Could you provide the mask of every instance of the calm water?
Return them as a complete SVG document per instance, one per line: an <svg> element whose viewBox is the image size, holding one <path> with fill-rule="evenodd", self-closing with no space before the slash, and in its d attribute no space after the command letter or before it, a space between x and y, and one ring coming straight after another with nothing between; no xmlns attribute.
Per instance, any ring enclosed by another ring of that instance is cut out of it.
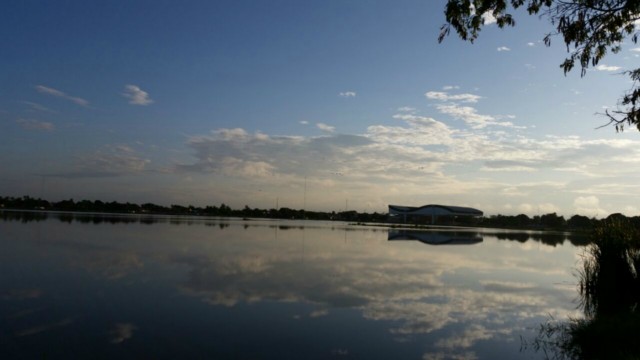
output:
<svg viewBox="0 0 640 360"><path fill-rule="evenodd" d="M534 233L473 229L465 231L411 232L338 223L264 220L249 221L226 219L56 216L20 218L0 212L0 297L0 359L138 358L259 359L454 359L543 358L543 354L520 350L522 338L533 338L537 326L552 316L559 318L577 314L574 269L583 249L562 236L544 236Z"/></svg>

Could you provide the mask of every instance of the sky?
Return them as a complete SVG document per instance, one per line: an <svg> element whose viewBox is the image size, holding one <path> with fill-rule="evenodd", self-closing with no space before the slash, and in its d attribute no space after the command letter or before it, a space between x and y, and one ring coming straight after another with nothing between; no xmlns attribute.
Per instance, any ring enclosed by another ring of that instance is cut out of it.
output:
<svg viewBox="0 0 640 360"><path fill-rule="evenodd" d="M565 76L559 66L568 53L558 37L547 47L540 41L553 28L542 19L515 12L516 28L500 29L489 18L476 43L467 43L452 35L439 44L437 38L444 21L444 1L407 0L393 1L317 0L149 1L8 1L0 15L0 196L31 196L52 200L75 199L203 206L225 203L233 208L266 208L285 207L319 211L346 210L386 212L389 204L419 206L429 204L472 206L487 214L534 215L554 212L568 217L577 214L601 218L615 212L640 216L640 134L635 129L617 133L600 113L613 108L632 84L621 72L639 67L640 46L627 40L618 54L611 54L581 77L579 69Z"/></svg>

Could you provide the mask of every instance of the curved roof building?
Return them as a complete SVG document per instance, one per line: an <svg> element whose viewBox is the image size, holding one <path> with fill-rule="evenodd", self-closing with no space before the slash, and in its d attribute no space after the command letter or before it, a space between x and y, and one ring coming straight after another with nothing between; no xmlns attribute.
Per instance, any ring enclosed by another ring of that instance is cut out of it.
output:
<svg viewBox="0 0 640 360"><path fill-rule="evenodd" d="M406 214L417 215L442 215L465 216L482 216L483 212L475 208L455 206L441 205L430 204L418 207L395 205L389 205L389 214L402 215Z"/></svg>
<svg viewBox="0 0 640 360"><path fill-rule="evenodd" d="M397 205L388 205L389 211L389 215L394 217L400 215L404 217L405 221L408 216L414 217L417 216L430 216L433 224L437 216L452 216L456 217L459 216L476 217L483 216L483 212L474 208L457 206L441 205L431 204L418 207Z"/></svg>

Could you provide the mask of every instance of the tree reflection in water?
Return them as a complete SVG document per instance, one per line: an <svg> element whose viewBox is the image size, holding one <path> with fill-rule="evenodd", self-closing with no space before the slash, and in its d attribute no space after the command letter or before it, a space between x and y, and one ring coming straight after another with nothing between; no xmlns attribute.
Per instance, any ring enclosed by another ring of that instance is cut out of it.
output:
<svg viewBox="0 0 640 360"><path fill-rule="evenodd" d="M525 348L530 346L536 351L543 351L547 358L556 359L640 359L640 275L640 231L626 220L613 217L606 220L593 233L593 243L586 249L582 264L577 273L579 279L580 307L584 313L584 318L561 321L551 320L541 325L537 336L531 344L525 344Z"/></svg>

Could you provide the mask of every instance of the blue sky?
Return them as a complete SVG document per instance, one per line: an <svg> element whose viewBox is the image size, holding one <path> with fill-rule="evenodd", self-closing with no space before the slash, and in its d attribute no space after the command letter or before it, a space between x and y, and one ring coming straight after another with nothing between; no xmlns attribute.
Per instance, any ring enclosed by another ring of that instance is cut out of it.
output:
<svg viewBox="0 0 640 360"><path fill-rule="evenodd" d="M0 191L3 196L31 195L57 201L70 198L178 204L266 207L282 206L315 210L341 210L386 211L388 204L422 205L432 203L473 206L491 214L537 214L553 212L603 217L614 212L639 215L639 132L616 133L612 126L595 130L607 120L595 114L616 106L618 97L633 85L619 72L637 67L640 47L628 42L581 78L578 71L564 77L559 65L567 53L558 38L547 48L540 41L551 28L538 18L516 13L517 27L503 31L490 23L474 45L451 36L439 45L436 38L444 21L444 1L127 1L24 1L7 3L0 15Z"/></svg>

